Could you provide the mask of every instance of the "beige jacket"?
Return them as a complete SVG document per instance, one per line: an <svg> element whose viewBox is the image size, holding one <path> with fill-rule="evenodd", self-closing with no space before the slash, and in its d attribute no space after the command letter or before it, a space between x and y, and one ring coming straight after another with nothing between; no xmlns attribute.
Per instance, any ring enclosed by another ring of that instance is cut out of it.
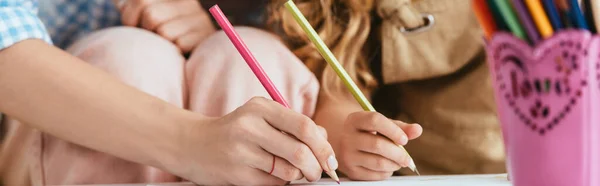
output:
<svg viewBox="0 0 600 186"><path fill-rule="evenodd" d="M410 142L406 147L414 159L421 173L430 174L505 173L504 149L499 122L496 115L492 88L485 56L482 34L472 11L469 0L378 0L377 14L383 19L381 27L382 61L381 76L384 84L375 100L385 99L382 104L378 104L379 109L402 121L420 123L425 130L420 138ZM402 28L421 28L402 33ZM429 15L433 16L433 20L425 21Z"/></svg>

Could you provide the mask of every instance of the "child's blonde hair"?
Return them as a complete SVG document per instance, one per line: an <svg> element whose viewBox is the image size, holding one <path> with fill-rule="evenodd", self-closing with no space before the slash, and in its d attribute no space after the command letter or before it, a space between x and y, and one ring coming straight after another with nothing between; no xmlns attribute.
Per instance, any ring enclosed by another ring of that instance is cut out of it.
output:
<svg viewBox="0 0 600 186"><path fill-rule="evenodd" d="M374 88L377 83L370 70L365 53L367 40L371 31L371 14L374 4L374 0L294 0L295 3L318 33L351 77L358 83L361 88L370 89ZM270 5L268 25L272 26L273 31L282 35L285 42L290 48L320 80L322 85L330 85L321 87L326 92L333 90L339 90L342 86L341 80L336 75L332 68L327 67L327 64L306 36L306 35L283 5L288 0L273 0Z"/></svg>

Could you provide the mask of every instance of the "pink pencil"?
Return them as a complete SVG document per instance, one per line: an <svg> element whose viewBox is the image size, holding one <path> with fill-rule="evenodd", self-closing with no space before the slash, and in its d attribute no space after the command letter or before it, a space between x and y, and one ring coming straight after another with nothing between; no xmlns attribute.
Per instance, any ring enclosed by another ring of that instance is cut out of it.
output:
<svg viewBox="0 0 600 186"><path fill-rule="evenodd" d="M215 5L209 9L209 10L212 15L231 41L256 76L260 82L265 88L272 99L288 108L290 108L289 106L281 94L273 84L270 79L264 71L261 66L245 44L221 10L218 5Z"/></svg>

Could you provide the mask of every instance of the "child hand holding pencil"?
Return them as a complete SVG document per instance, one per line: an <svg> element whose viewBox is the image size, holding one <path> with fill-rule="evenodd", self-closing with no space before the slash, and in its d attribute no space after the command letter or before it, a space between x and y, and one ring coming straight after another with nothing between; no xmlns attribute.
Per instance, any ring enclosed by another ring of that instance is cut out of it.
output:
<svg viewBox="0 0 600 186"><path fill-rule="evenodd" d="M397 145L406 145L408 141L416 138L420 136L423 130L421 126L416 124L409 124L396 120L390 119L377 112L364 111L358 106L350 95L346 94L339 99L334 99L329 96L322 96L319 98L321 102L320 108L323 112L318 113L315 117L315 121L322 125L330 131L337 131L328 133L330 142L334 148L340 162L340 171L350 178L357 180L366 180L371 181L388 179L396 171L402 168L408 168L411 160L408 154L401 148ZM381 135L372 135L373 130Z"/></svg>
<svg viewBox="0 0 600 186"><path fill-rule="evenodd" d="M355 82L344 69L327 46L293 2L290 0L285 3L286 7L325 60L333 69L348 91L338 91L333 94L324 94L319 98L321 107L330 107L329 109L317 108L322 111L315 116L315 120L327 128L339 132L330 141L333 145L341 160L340 169L351 178L361 180L382 180L388 178L396 171L403 167L407 167L418 175L419 173L413 159L403 147L410 139L414 139L420 136L423 130L419 124L409 124L396 120L392 120L377 112Z"/></svg>

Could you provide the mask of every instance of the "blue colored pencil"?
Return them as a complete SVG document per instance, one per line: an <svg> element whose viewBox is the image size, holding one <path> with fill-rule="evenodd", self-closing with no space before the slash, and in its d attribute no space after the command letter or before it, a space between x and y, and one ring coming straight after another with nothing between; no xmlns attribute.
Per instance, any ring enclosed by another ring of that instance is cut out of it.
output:
<svg viewBox="0 0 600 186"><path fill-rule="evenodd" d="M560 14L556 5L554 1L555 0L541 0L545 9L546 12L551 22L552 26L555 31L557 31L564 28L564 26L561 20Z"/></svg>
<svg viewBox="0 0 600 186"><path fill-rule="evenodd" d="M569 3L569 10L576 27L582 29L590 30L587 22L585 18L581 8L580 8L578 0L570 0Z"/></svg>

